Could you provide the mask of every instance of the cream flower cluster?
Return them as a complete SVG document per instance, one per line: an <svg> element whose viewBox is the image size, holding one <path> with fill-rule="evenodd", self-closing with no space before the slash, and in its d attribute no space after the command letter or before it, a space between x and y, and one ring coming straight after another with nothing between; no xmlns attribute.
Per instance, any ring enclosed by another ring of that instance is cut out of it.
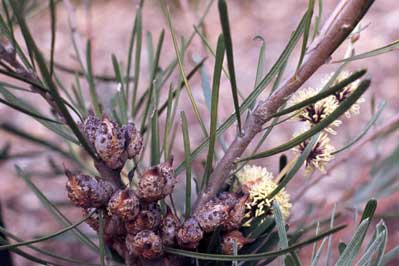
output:
<svg viewBox="0 0 399 266"><path fill-rule="evenodd" d="M242 226L249 226L254 217L266 217L269 212L272 211L272 201L277 201L280 207L282 214L285 220L289 216L289 212L292 206L290 202L290 197L284 188L272 198L269 198L270 193L277 187L277 183L273 179L273 175L265 168L253 165L245 165L236 175L240 186L243 191L249 194L249 200L246 205L247 211L246 216L249 220Z"/></svg>
<svg viewBox="0 0 399 266"><path fill-rule="evenodd" d="M351 95L361 82L358 80L351 83L335 93L327 97L305 107L298 112L294 119L305 122L308 128L316 125L329 115L345 100ZM305 165L306 172L310 172L317 168L321 171L325 171L325 166L333 157L332 153L336 150L330 143L329 134L335 135L336 133L335 129L342 123L340 120L334 120L325 130L326 133L322 132L312 150L306 160ZM323 80L321 88L309 88L303 89L293 94L287 104L291 106L310 98L320 93L322 87L330 80L332 75ZM345 114L346 118L350 118L352 114L359 114L360 103L364 102L364 98L360 98ZM332 84L335 85L347 78L352 74L348 72L342 72ZM301 154L310 140L305 141L293 149L294 152Z"/></svg>

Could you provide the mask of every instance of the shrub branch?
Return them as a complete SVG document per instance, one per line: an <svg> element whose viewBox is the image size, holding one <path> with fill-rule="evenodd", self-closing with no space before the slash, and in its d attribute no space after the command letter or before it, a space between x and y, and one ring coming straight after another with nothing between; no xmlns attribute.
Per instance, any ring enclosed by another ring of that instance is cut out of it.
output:
<svg viewBox="0 0 399 266"><path fill-rule="evenodd" d="M262 125L271 119L273 114L285 103L289 96L300 88L303 84L320 66L329 61L331 55L347 37L366 13L375 0L342 0L337 6L323 27L318 36L309 46L302 64L295 73L292 74L269 98L264 101L259 102L257 106L247 119L244 128L244 132L242 136L237 135L226 152L223 157L216 166L210 178L210 182L204 193L201 193L195 205L196 207L201 206L214 197L223 185L235 165L235 160L241 156L255 136L262 131Z"/></svg>

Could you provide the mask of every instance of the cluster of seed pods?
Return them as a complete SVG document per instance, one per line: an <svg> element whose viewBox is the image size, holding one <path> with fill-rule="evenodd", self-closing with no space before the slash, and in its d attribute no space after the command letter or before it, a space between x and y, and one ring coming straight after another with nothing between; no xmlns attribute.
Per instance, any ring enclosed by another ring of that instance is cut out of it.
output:
<svg viewBox="0 0 399 266"><path fill-rule="evenodd" d="M139 259L149 260L158 258L163 255L165 246L178 246L188 249L195 249L206 234L214 231L219 227L223 228L222 251L231 255L233 251L233 243L236 242L238 249L251 241L244 237L237 229L241 226L245 213L245 206L248 196L230 192L224 192L200 208L194 216L181 223L168 206L163 214L158 202L172 193L176 182L175 170L172 165L173 161L169 161L150 167L141 174L135 188L119 188L104 178L72 173L69 169L64 172L68 178L66 186L70 200L76 205L82 208L85 215L95 210L95 214L86 221L94 230L99 231L99 221L98 212L102 210L104 222L104 240L106 244L114 249L128 261ZM90 115L80 127L94 148L103 162L111 169L121 169L127 160L139 154L142 147L142 139L132 123L120 127L113 121L105 117L101 120L93 115Z"/></svg>

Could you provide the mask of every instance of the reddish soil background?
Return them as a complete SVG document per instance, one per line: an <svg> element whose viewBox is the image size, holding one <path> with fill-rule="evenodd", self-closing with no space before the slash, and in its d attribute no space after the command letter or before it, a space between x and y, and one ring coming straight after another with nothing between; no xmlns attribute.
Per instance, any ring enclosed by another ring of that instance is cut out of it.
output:
<svg viewBox="0 0 399 266"><path fill-rule="evenodd" d="M0 145L10 142L12 154L33 150L42 152L41 157L17 159L0 163L0 196L7 229L24 239L28 239L59 230L59 226L21 179L15 173L14 164L35 173L32 179L50 200L63 204L61 208L71 220L76 221L80 218L80 211L66 203L65 176L46 176L49 171L48 158L53 158L60 165L65 160L52 152L0 131ZM260 41L254 39L258 34L266 40L266 69L270 67L279 55L307 7L307 0L287 1L260 1L228 1L238 86L245 96L253 89ZM294 208L289 222L293 229L299 221L306 223L329 216L334 205L343 214L337 223L348 223L349 227L333 237L334 244L333 257L337 257L337 245L339 241L348 242L354 229L354 212L346 207L347 200L356 192L357 187L370 179L369 170L372 162L390 154L398 144L397 132L388 138L366 145L305 194L300 200L293 202ZM91 1L90 8L84 7L89 1L76 1L78 31L82 38L91 37L93 46L93 63L95 74L112 74L111 54L115 54L125 66L129 37L138 1ZM368 75L372 80L372 86L365 96L366 102L361 105L361 114L350 119L344 119L337 136L332 137L332 143L338 148L359 132L371 117L370 102L373 96L376 101L387 100L387 105L376 127L399 112L399 101L398 50L390 53L354 62L349 65L348 70L368 68ZM399 2L395 0L380 0L375 3L361 24L366 27L355 46L356 53L362 53L385 45L399 38ZM143 13L144 30L152 32L155 45L161 30L165 29L165 39L160 66L165 67L175 55L170 34L164 17L157 1L146 1ZM206 1L183 1L170 1L173 20L177 34L188 37L203 11ZM62 3L57 6L58 17L55 61L73 68L79 67L73 56L67 10ZM96 256L84 247L71 235L67 234L57 239L38 244L42 248L55 252L64 256L96 261ZM377 216L390 216L385 219L389 229L388 250L398 244L399 234L398 191L379 200ZM39 124L26 116L0 105L0 122L10 122L35 135L57 142L59 139ZM45 11L29 18L29 25L43 52L48 54L50 46L49 14ZM261 150L268 149L292 137L299 127L298 123L288 122L273 131ZM183 92L179 109L187 112L192 147L198 145L202 138L198 125L185 92ZM210 57L205 64L208 74L212 73L214 61L211 55L207 54L197 35L188 51L185 64L186 70L191 69L194 64L191 56L198 55ZM214 4L205 22L204 26L212 47L216 47L216 40L221 31L216 3ZM219 111L221 121L233 112L229 81L223 77ZM190 83L201 112L206 118L208 113L204 100L198 74ZM323 77L337 68L338 64L326 64L304 86L318 86ZM294 196L308 180L300 175L288 185L288 192ZM142 65L141 92L148 84L147 52L143 48ZM264 166L274 173L278 172L278 156L254 162ZM110 91L115 91L117 84L103 83L98 85L106 102ZM179 163L183 157L182 138L178 135L173 153ZM42 110L48 112L44 103L38 96L32 97L28 95L26 99ZM338 1L327 0L324 4L323 22ZM205 153L193 163L194 175L202 176L201 163ZM300 250L303 265L308 265L312 247ZM299 45L285 72L290 73L296 68ZM21 266L36 265L20 257L14 256L15 265ZM233 139L236 130L232 129L222 136L227 144ZM343 58L347 42L331 58L335 60ZM60 72L61 77L69 87L73 80L71 76ZM304 213L311 204L315 210L305 219ZM176 198L182 197L181 189L177 189ZM259 99L268 95L269 87ZM88 227L82 226L83 230L93 233ZM176 70L172 82L177 83ZM184 174L179 177L183 184ZM294 154L286 153L290 159ZM361 211L364 204L357 206Z"/></svg>

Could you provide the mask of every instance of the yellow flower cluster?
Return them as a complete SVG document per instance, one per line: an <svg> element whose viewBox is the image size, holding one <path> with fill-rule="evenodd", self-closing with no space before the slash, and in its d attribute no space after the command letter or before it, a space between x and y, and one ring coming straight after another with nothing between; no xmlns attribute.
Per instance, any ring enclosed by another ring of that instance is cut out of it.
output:
<svg viewBox="0 0 399 266"><path fill-rule="evenodd" d="M292 206L289 200L291 198L284 188L276 195L270 199L268 197L273 190L277 187L277 183L273 181L273 175L265 168L252 165L245 165L236 175L239 183L243 191L249 194L249 200L246 206L247 210L246 217L250 219L242 226L249 226L253 218L256 217L266 216L271 209L272 211L272 203L275 199L280 207L282 214L285 220L289 215L289 211Z"/></svg>

